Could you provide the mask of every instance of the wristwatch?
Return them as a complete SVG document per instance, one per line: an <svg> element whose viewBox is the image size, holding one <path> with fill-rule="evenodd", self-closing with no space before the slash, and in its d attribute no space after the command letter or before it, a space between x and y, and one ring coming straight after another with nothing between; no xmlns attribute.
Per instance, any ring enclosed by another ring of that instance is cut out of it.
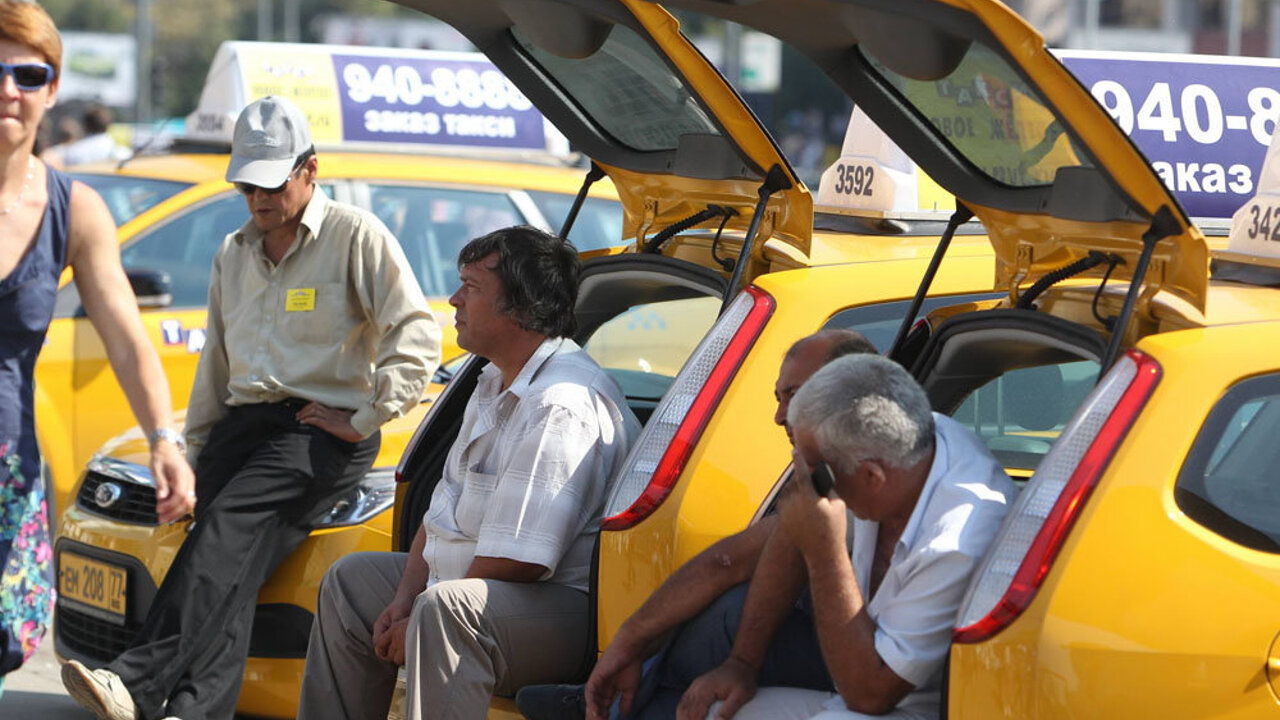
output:
<svg viewBox="0 0 1280 720"><path fill-rule="evenodd" d="M162 440L168 441L174 444L180 452L186 453L187 446L181 434L171 428L165 427L161 427L151 432L147 437L150 447L154 450L156 443Z"/></svg>

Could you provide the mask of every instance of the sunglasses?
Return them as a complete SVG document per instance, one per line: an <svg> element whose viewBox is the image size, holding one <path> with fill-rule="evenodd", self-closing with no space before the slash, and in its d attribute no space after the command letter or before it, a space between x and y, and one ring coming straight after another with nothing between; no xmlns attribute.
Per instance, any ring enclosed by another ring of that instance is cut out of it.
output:
<svg viewBox="0 0 1280 720"><path fill-rule="evenodd" d="M16 64L0 63L0 82L6 74L12 76L16 85L20 90L27 91L37 90L52 82L55 76L55 69L47 63L22 63Z"/></svg>
<svg viewBox="0 0 1280 720"><path fill-rule="evenodd" d="M283 192L296 174L306 163L308 159L312 156L312 153L306 153L300 157L291 171L282 184L276 187L268 188L244 182L238 182L234 183L235 188L246 197L251 196L257 191L261 191L269 195L277 195Z"/></svg>
<svg viewBox="0 0 1280 720"><path fill-rule="evenodd" d="M243 182L237 182L234 184L237 190L246 196L252 196L256 191L261 191L269 195L278 195L284 191L293 177L296 173L296 169L291 171L285 182L278 186L273 188L267 188Z"/></svg>

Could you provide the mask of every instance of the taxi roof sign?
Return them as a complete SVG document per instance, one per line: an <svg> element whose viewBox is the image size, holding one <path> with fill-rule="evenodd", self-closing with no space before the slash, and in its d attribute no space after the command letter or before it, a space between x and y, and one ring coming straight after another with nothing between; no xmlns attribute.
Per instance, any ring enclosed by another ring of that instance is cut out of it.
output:
<svg viewBox="0 0 1280 720"><path fill-rule="evenodd" d="M247 104L266 95L281 95L295 102L307 116L316 145L323 148L437 151L488 154L569 156L568 142L483 54L387 48L237 41L226 41L217 50L195 111L186 118L186 140L212 144L230 144L236 117Z"/></svg>
<svg viewBox="0 0 1280 720"><path fill-rule="evenodd" d="M859 108L855 106L848 124L839 159L824 171L820 180L816 204L823 210L848 210L863 213L909 213L923 210L928 211L954 210L954 198L918 168L912 160Z"/></svg>
<svg viewBox="0 0 1280 720"><path fill-rule="evenodd" d="M1280 261L1280 131L1273 134L1263 162L1257 185L1258 192L1241 206L1233 215L1226 254L1219 254L1221 258L1247 262L1251 259L1266 259L1272 261Z"/></svg>

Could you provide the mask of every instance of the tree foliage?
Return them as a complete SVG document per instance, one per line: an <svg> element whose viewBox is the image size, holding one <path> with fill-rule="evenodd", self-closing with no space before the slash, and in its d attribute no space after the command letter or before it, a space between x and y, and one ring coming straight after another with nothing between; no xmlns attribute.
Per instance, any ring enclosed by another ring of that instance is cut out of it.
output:
<svg viewBox="0 0 1280 720"><path fill-rule="evenodd" d="M153 117L183 116L193 111L213 56L222 41L236 39L257 40L259 0L152 0L152 21L154 25L153 66L151 73ZM136 0L39 0L62 30L120 33L135 33ZM328 15L340 14L421 16L385 0L298 0L301 38L304 42L317 40L320 33L319 20ZM282 39L284 0L269 0L276 37L270 39Z"/></svg>

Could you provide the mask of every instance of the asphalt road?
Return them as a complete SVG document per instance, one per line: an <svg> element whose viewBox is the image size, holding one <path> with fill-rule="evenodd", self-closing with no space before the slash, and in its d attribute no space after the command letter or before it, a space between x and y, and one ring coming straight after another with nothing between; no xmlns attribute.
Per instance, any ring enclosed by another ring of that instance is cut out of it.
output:
<svg viewBox="0 0 1280 720"><path fill-rule="evenodd" d="M63 690L59 674L59 666L53 653L51 637L46 636L34 656L21 669L5 678L3 694L0 698L0 718L7 720L92 720L94 716L78 706Z"/></svg>
<svg viewBox="0 0 1280 720"><path fill-rule="evenodd" d="M0 697L0 720L93 720L93 715L79 706L63 689L60 678L60 666L55 657L51 635L46 635L35 655L21 669L5 678L3 693ZM237 716L238 720L251 720L245 717Z"/></svg>

